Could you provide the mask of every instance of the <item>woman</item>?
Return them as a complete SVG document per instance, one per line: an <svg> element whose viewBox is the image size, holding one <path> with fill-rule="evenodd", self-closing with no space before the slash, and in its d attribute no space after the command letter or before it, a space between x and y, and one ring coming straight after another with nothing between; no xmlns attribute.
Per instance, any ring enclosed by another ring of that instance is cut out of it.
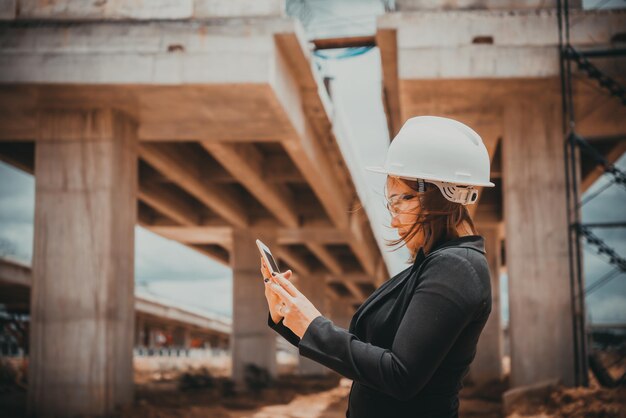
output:
<svg viewBox="0 0 626 418"><path fill-rule="evenodd" d="M480 136L464 124L447 118L423 116L409 119L392 142L387 153L385 167L367 169L387 174L386 197L392 218L391 226L397 229L400 239L391 243L407 245L411 255L410 266L381 285L359 308L353 317L348 330L338 327L320 313L313 305L290 281L291 271L271 277L263 261L261 271L266 280L265 292L269 308L268 324L299 349L299 353L353 380L346 417L356 418L375 417L458 417L458 392L476 352L477 341L491 311L490 277L482 236L478 235L465 205L476 202L476 186L493 187L489 179L489 158Z"/></svg>

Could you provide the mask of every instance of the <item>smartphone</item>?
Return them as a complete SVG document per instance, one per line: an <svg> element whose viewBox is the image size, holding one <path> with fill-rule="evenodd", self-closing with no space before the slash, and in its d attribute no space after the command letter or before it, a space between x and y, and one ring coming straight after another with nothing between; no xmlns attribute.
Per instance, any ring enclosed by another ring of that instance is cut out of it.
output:
<svg viewBox="0 0 626 418"><path fill-rule="evenodd" d="M257 238L256 243L258 248L266 264L270 270L270 273L275 272L280 273L278 266L271 252L267 246Z"/></svg>

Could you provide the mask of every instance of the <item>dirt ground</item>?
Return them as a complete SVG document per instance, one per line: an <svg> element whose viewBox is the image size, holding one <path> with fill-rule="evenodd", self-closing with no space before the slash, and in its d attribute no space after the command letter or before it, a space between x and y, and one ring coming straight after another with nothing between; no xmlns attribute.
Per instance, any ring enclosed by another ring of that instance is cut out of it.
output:
<svg viewBox="0 0 626 418"><path fill-rule="evenodd" d="M271 386L240 394L235 393L224 369L220 368L212 371L203 368L182 372L174 370L156 370L145 368L136 371L135 403L115 414L119 418L173 418L177 417L244 418L344 418L351 381L336 374L306 378L295 375L283 374L271 382ZM503 417L501 398L508 385L507 381L488 383L478 387L467 381L460 395L460 418L520 418L524 417L545 418L610 418L626 418L626 387L611 389L601 388L592 376L590 387L558 388L549 394L549 400L540 404L525 403L511 415ZM0 388L0 416L8 418L25 416L26 395L25 386L2 384Z"/></svg>
<svg viewBox="0 0 626 418"><path fill-rule="evenodd" d="M351 381L336 375L326 377L312 378L282 376L276 383L276 387L261 390L256 394L221 397L207 388L182 392L171 386L144 386L137 391L137 401L133 407L121 412L120 418L152 417L157 418L189 417L242 418L344 418ZM626 388L607 389L600 387L592 378L591 387L558 388L549 395L549 401L541 405L529 404L505 418L520 418L524 417L543 418L626 418ZM460 393L460 418L503 418L501 396L507 388L507 381L493 382L480 386L467 384Z"/></svg>
<svg viewBox="0 0 626 418"><path fill-rule="evenodd" d="M626 418L626 386L622 385L615 388L605 388L600 385L590 370L589 375L589 387L569 387L558 386L548 394L545 401L540 403L532 402L524 403L506 418L519 418L523 417L542 418ZM603 364L609 366L607 371L616 380L626 372L626 365L622 350L599 351Z"/></svg>

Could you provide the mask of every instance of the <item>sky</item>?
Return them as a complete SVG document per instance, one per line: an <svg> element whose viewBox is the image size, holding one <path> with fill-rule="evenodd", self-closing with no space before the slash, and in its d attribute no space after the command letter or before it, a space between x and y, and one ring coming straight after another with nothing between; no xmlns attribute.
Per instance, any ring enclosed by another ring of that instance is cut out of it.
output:
<svg viewBox="0 0 626 418"><path fill-rule="evenodd" d="M389 270L392 275L406 268L407 250L402 248L395 252L384 246L383 239L397 239L396 231L388 227L390 220L384 205L383 194L384 176L364 170L364 166L381 164L389 141L385 117L380 96L381 86L380 55L375 47L363 55L347 59L317 59L320 73L333 77L332 88L335 118L344 122L335 126L340 148L345 158ZM137 226L135 236L135 279L137 293L155 296L177 303L232 317L232 270L178 243L165 239ZM30 265L32 254L34 199L34 177L0 162L0 255L9 256ZM375 27L375 15L383 12L381 3L374 1L353 1L333 2L317 1L320 11L310 14L310 20L307 24L310 37L372 33ZM589 295L587 299L587 316L593 323L626 322L626 277L623 273ZM583 222L626 221L626 189L613 184L583 206ZM595 253L590 246L584 245L584 268L588 286L611 270L606 257ZM595 229L594 232L621 255L626 257L626 228L613 229ZM508 321L507 292L507 278L505 274L501 278L502 312L504 323ZM588 190L587 195L603 188L610 179L605 174ZM626 170L626 154L616 163L622 170Z"/></svg>

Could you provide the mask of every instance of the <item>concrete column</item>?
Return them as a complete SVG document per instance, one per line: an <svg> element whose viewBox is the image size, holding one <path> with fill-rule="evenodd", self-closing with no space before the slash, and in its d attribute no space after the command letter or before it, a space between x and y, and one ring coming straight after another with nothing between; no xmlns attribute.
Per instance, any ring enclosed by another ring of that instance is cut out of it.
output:
<svg viewBox="0 0 626 418"><path fill-rule="evenodd" d="M173 343L175 347L180 348L188 348L190 340L190 334L188 329L183 327L176 327L173 332Z"/></svg>
<svg viewBox="0 0 626 418"><path fill-rule="evenodd" d="M157 336L158 330L152 326L148 325L146 329L147 335L148 347L152 348L156 347L158 343L157 338Z"/></svg>
<svg viewBox="0 0 626 418"><path fill-rule="evenodd" d="M350 303L345 303L339 300L327 298L326 307L326 312L319 310L336 325L347 330L349 329L349 325L354 313ZM331 369L324 367L325 373L329 374L336 373ZM301 362L304 357L300 357Z"/></svg>
<svg viewBox="0 0 626 418"><path fill-rule="evenodd" d="M136 220L137 168L137 139L135 122L120 112L108 109L54 110L40 112L35 157L36 195L31 314L31 349L29 373L28 415L41 416L105 415L113 412L116 406L129 403L133 400L133 380L132 357L134 322L134 229Z"/></svg>
<svg viewBox="0 0 626 418"><path fill-rule="evenodd" d="M492 311L478 341L476 356L470 367L469 377L476 383L483 383L492 380L501 380L502 376L503 336L501 325L500 289L501 244L500 229L499 225L478 225L478 231L485 239L486 256L489 264L491 278L492 300Z"/></svg>
<svg viewBox="0 0 626 418"><path fill-rule="evenodd" d="M218 348L219 346L219 340L217 336L213 336L209 338L209 343L212 348Z"/></svg>
<svg viewBox="0 0 626 418"><path fill-rule="evenodd" d="M299 274L297 284L298 288L314 305L322 314L326 316L328 310L326 304L325 288L326 286L324 276L300 276ZM312 360L302 356L299 356L299 365L298 369L300 375L323 375L329 372L328 368Z"/></svg>
<svg viewBox="0 0 626 418"><path fill-rule="evenodd" d="M333 299L328 302L328 316L334 324L347 330L349 326L354 313L354 311L349 303L346 303L339 300Z"/></svg>
<svg viewBox="0 0 626 418"><path fill-rule="evenodd" d="M277 373L276 346L276 333L267 324L267 314L268 310L267 301L264 294L264 285L260 270L260 255L255 242L256 237L241 229L233 229L233 249L231 255L231 261L233 272L233 318L231 339L232 369L232 378L235 382L236 390L241 390L245 388L244 373L246 363L252 363L267 370L271 376L276 377ZM275 242L267 236L260 239L271 248L276 248Z"/></svg>
<svg viewBox="0 0 626 418"><path fill-rule="evenodd" d="M570 293L570 277L568 247L568 228L566 214L566 194L560 97L547 91L543 97L515 97L506 105L504 113L504 136L502 146L504 209L506 224L506 259L509 281L510 341L511 359L511 388L553 378L560 378L567 387L574 384L573 326Z"/></svg>
<svg viewBox="0 0 626 418"><path fill-rule="evenodd" d="M141 316L136 314L135 319L135 339L134 344L137 348L144 345L145 338L144 334L145 328L144 320Z"/></svg>

